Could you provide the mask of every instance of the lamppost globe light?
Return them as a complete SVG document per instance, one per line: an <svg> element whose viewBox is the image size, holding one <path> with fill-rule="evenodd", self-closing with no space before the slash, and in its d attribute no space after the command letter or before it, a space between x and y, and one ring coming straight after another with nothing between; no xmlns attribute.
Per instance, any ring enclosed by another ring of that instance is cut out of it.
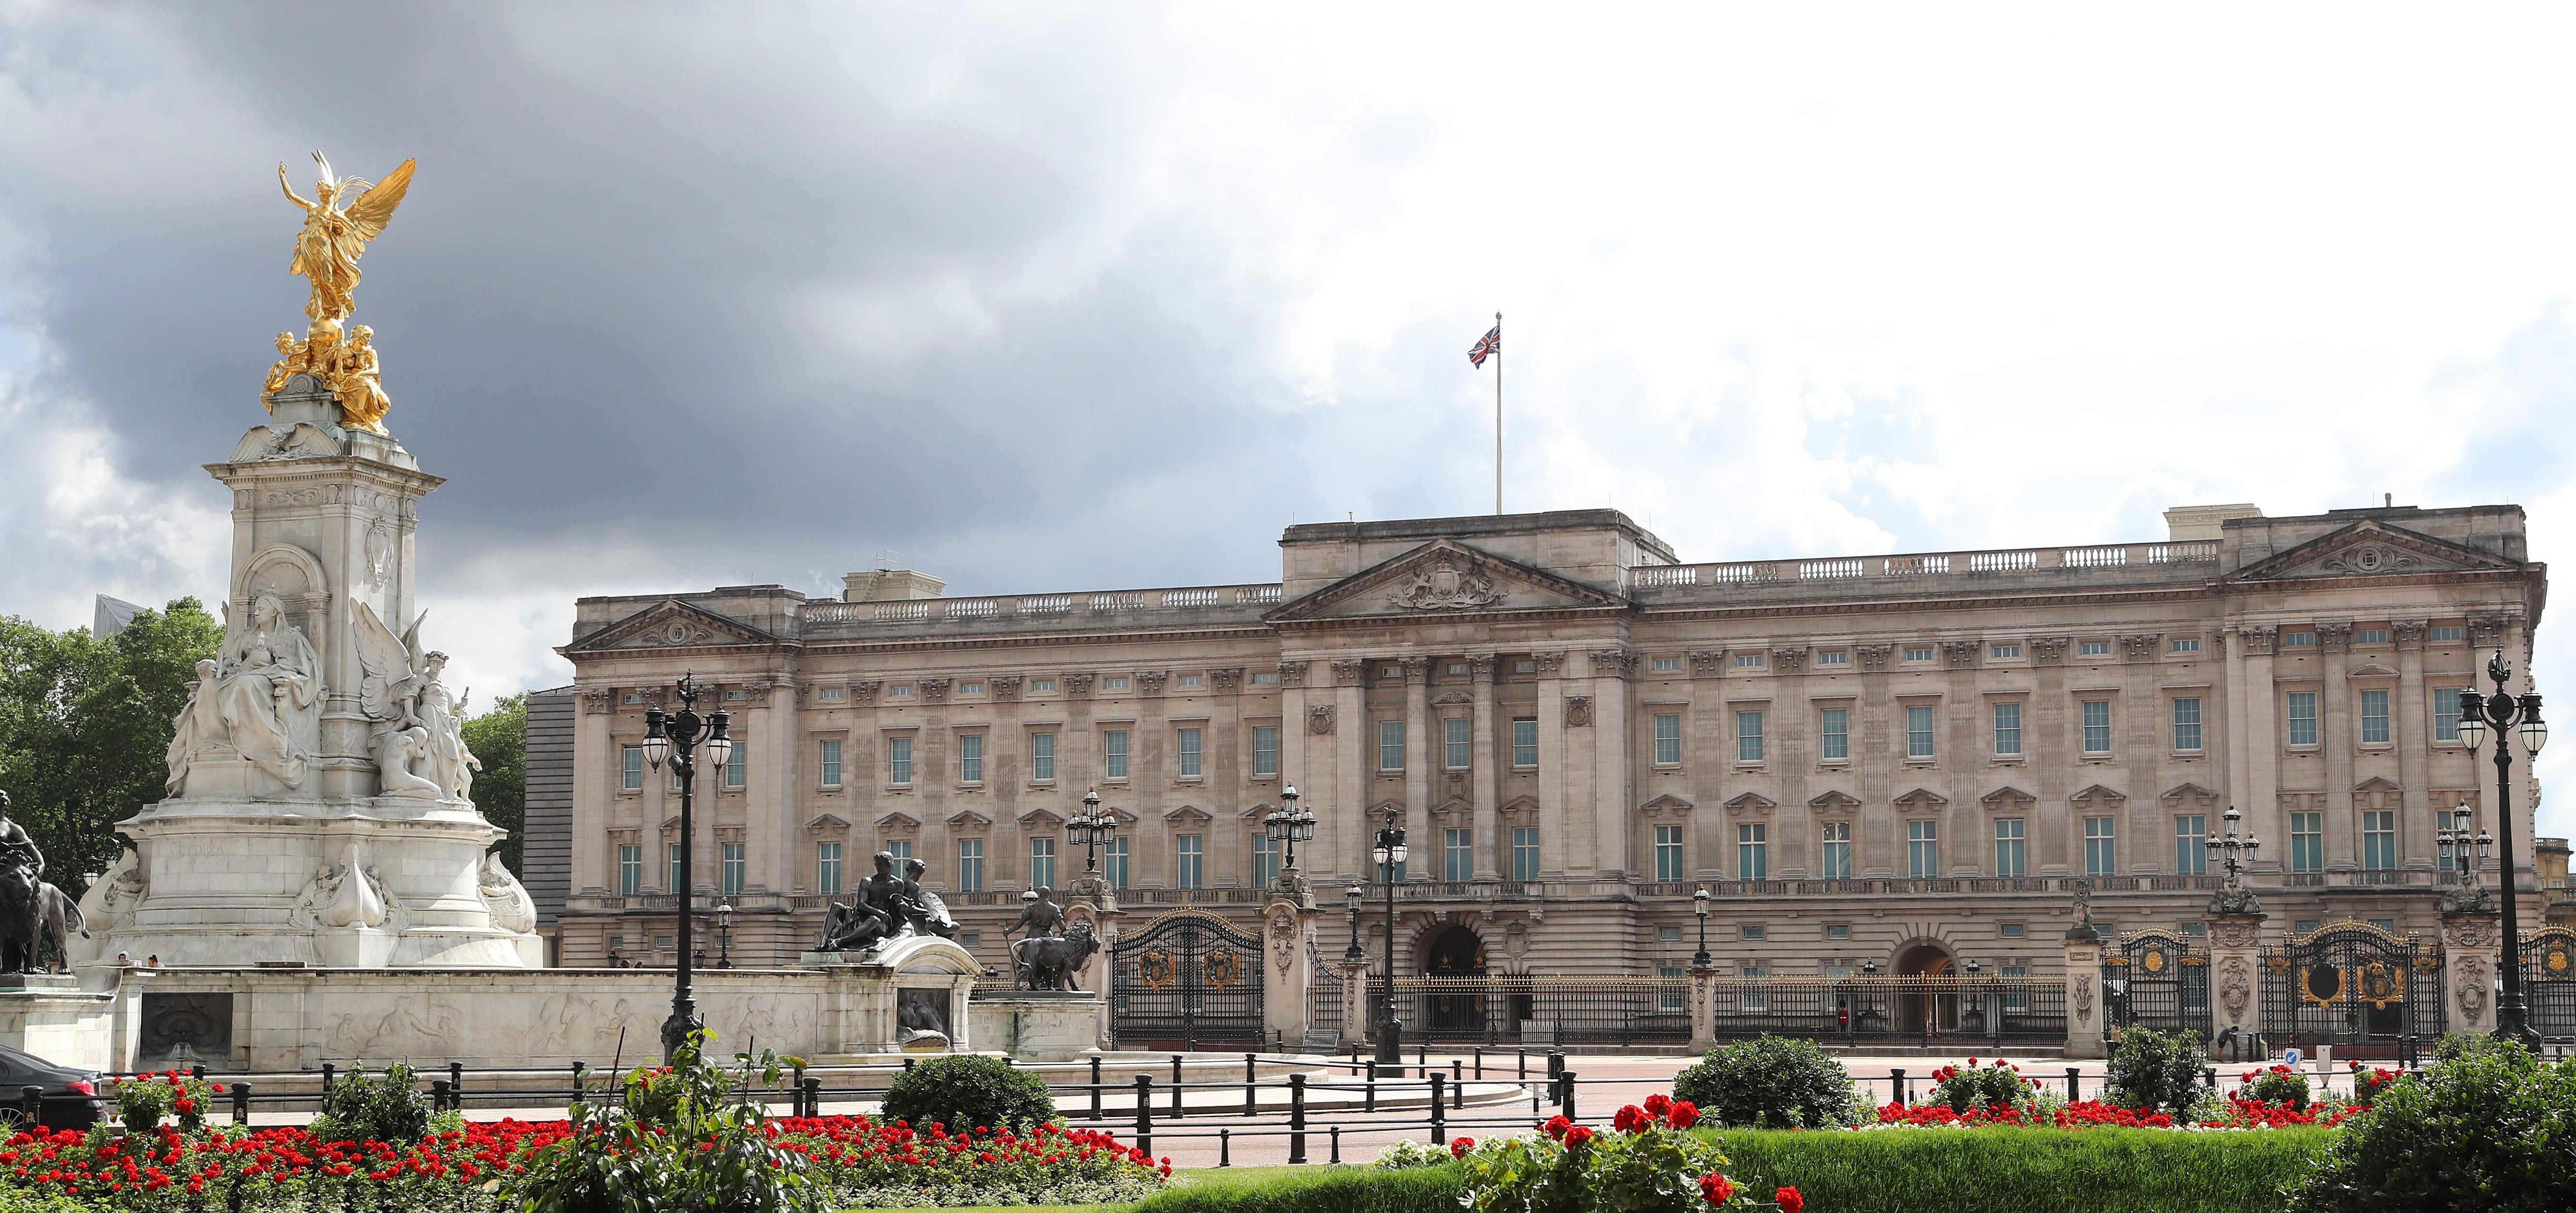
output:
<svg viewBox="0 0 2576 1213"><path fill-rule="evenodd" d="M1393 862L1400 865L1406 863L1409 855L1409 848L1404 844L1399 842L1391 848Z"/></svg>
<svg viewBox="0 0 2576 1213"><path fill-rule="evenodd" d="M2525 695L2523 699L2524 710L2528 713L2519 728L2525 747L2535 757L2544 749L2548 736L2548 726L2537 714L2539 708L2538 695Z"/></svg>
<svg viewBox="0 0 2576 1213"><path fill-rule="evenodd" d="M1709 915L1710 911L1711 895L1705 886L1698 886L1695 890L1693 896L1695 913L1703 918Z"/></svg>
<svg viewBox="0 0 2576 1213"><path fill-rule="evenodd" d="M1364 899L1365 893L1364 888L1355 882L1347 888L1346 893L1347 902L1352 911L1356 912Z"/></svg>
<svg viewBox="0 0 2576 1213"><path fill-rule="evenodd" d="M1371 853L1373 862L1381 866L1387 865L1390 861L1390 849L1383 845L1378 845L1372 849Z"/></svg>
<svg viewBox="0 0 2576 1213"><path fill-rule="evenodd" d="M1280 795L1283 804L1293 811L1302 796L1293 784L1284 788Z"/></svg>
<svg viewBox="0 0 2576 1213"><path fill-rule="evenodd" d="M709 722L710 730L706 744L710 762L719 772L728 764L734 744L729 736L729 713L721 708L712 714Z"/></svg>
<svg viewBox="0 0 2576 1213"><path fill-rule="evenodd" d="M2474 689L2461 692L2460 718L2458 725L2459 740L2472 753L2481 747L2487 727L2484 699Z"/></svg>
<svg viewBox="0 0 2576 1213"><path fill-rule="evenodd" d="M645 760L656 773L661 769L669 754L671 746L665 731L666 717L659 707L647 709L645 719L647 731L642 747Z"/></svg>

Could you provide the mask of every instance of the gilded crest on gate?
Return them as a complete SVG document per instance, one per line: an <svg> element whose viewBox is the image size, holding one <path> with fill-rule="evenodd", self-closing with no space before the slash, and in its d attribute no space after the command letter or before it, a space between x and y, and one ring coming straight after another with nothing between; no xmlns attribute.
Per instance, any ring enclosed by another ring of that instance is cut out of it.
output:
<svg viewBox="0 0 2576 1213"><path fill-rule="evenodd" d="M2384 1010L2392 1004L2402 1004L2405 1000L2405 985L2402 979L2402 970L2395 969L2384 961L2374 961L2362 968L2359 975L2360 999L2372 1005L2374 1009Z"/></svg>
<svg viewBox="0 0 2576 1213"><path fill-rule="evenodd" d="M2543 968L2555 976L2563 976L2569 973L2571 968L2576 968L2576 957L2571 957L2570 949L2561 945L2549 947L2543 961Z"/></svg>
<svg viewBox="0 0 2576 1213"><path fill-rule="evenodd" d="M1241 978L1241 962L1239 956L1231 951L1220 950L1209 953L1203 960L1203 976L1206 985L1212 989L1223 990L1231 988Z"/></svg>
<svg viewBox="0 0 2576 1213"><path fill-rule="evenodd" d="M2300 975L2299 992L2303 1001L2322 1006L2332 1004L2343 996L2347 983L2345 971L2337 967L2321 965L2307 968Z"/></svg>
<svg viewBox="0 0 2576 1213"><path fill-rule="evenodd" d="M1176 976L1176 966L1174 958L1170 953L1160 950L1148 950L1138 958L1138 980L1149 990L1159 991L1172 986Z"/></svg>
<svg viewBox="0 0 2576 1213"><path fill-rule="evenodd" d="M2150 948L2142 956L2141 967L2150 974L2162 972L2166 966L2166 959L2161 948Z"/></svg>

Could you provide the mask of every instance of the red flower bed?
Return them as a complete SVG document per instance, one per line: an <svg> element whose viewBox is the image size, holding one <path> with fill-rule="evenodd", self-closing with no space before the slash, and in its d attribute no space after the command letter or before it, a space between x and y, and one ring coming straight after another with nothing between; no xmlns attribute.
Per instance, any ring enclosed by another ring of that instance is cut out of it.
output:
<svg viewBox="0 0 2576 1213"><path fill-rule="evenodd" d="M1944 1103L1913 1106L1891 1103L1879 1108L1879 1123L1885 1125L1959 1127L1994 1125L2032 1125L2074 1129L2101 1127L2146 1128L2176 1128L2179 1124L2165 1112L2144 1113L2090 1099L2064 1105L2053 1113L2025 1113L2012 1107L1976 1108L1961 1114ZM2338 1124L2367 1109L2344 1105L2300 1108L2290 1104L2231 1098L2228 1117L2199 1123L2198 1127L2223 1128L2282 1127Z"/></svg>

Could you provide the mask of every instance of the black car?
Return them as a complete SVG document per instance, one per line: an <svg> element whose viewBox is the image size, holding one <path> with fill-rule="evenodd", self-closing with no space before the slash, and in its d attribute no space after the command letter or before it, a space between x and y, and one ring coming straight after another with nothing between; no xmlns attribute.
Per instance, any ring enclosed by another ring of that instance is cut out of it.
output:
<svg viewBox="0 0 2576 1213"><path fill-rule="evenodd" d="M95 1071L59 1065L22 1051L0 1045L0 1107L14 1119L21 1107L24 1088L32 1086L43 1090L41 1123L46 1127L84 1129L100 1120L107 1105L102 1075Z"/></svg>

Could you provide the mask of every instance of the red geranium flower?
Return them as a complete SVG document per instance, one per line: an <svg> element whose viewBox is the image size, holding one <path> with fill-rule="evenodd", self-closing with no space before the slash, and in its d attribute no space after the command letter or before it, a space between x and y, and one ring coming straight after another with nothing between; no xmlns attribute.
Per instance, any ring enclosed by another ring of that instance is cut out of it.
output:
<svg viewBox="0 0 2576 1213"><path fill-rule="evenodd" d="M1572 1125L1571 1121L1563 1115L1559 1114L1551 1117L1544 1125L1545 1132L1552 1138L1562 1139Z"/></svg>
<svg viewBox="0 0 2576 1213"><path fill-rule="evenodd" d="M1722 1206L1732 1199L1735 1194L1735 1187L1729 1179L1720 1173L1712 1172L1703 1176L1699 1184L1705 1200L1712 1206Z"/></svg>
<svg viewBox="0 0 2576 1213"><path fill-rule="evenodd" d="M1460 1137L1453 1140L1450 1151L1454 1158L1461 1158L1476 1147L1476 1140L1471 1137Z"/></svg>
<svg viewBox="0 0 2576 1213"><path fill-rule="evenodd" d="M1776 1190L1774 1200L1783 1213L1801 1213L1804 1204L1803 1197L1795 1186L1785 1186Z"/></svg>
<svg viewBox="0 0 2576 1213"><path fill-rule="evenodd" d="M1614 1117L1614 1128L1620 1132L1633 1134L1641 1132L1650 1127L1652 1122L1643 1110L1633 1105L1621 1107Z"/></svg>
<svg viewBox="0 0 2576 1213"><path fill-rule="evenodd" d="M1583 1125L1573 1125L1565 1130L1562 1140L1568 1149L1579 1148L1588 1143L1594 1135L1592 1130Z"/></svg>
<svg viewBox="0 0 2576 1213"><path fill-rule="evenodd" d="M1673 1129L1686 1129L1695 1124L1699 1112L1694 1102L1688 1101L1679 1101L1672 1104L1666 1114L1666 1124Z"/></svg>
<svg viewBox="0 0 2576 1213"><path fill-rule="evenodd" d="M1643 1107L1646 1112L1657 1117L1661 1117L1667 1113L1672 1105L1672 1100L1665 1095L1658 1093L1647 1097L1643 1103Z"/></svg>

